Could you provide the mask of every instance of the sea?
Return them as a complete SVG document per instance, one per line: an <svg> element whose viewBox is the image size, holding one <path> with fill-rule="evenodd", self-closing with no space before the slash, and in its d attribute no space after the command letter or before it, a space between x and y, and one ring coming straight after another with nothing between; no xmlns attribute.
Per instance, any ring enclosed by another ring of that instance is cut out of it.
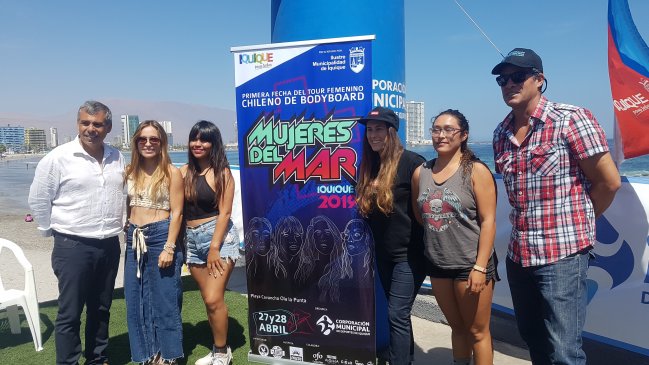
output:
<svg viewBox="0 0 649 365"><path fill-rule="evenodd" d="M0 159L0 217L4 214L24 214L29 211L27 200L30 185L33 179L36 165L42 156L35 156L16 160ZM625 161L621 164L620 173L632 182L649 183L649 155L639 157ZM493 152L491 142L469 143L469 148L494 171ZM436 153L431 145L415 145L407 148L421 155L428 160L435 157ZM187 162L188 155L186 151L170 151L170 157L175 164L183 164ZM227 157L231 165L239 165L239 150L226 150ZM130 153L124 153L127 161L130 161ZM608 145L613 145L611 140Z"/></svg>
<svg viewBox="0 0 649 365"><path fill-rule="evenodd" d="M629 177L649 177L649 155L645 155L637 158L627 160L622 163L620 170L621 175ZM469 147L483 162L489 166L492 171L495 171L493 156L493 151L491 142L476 142L469 143ZM432 145L427 145L424 144L409 146L406 148L421 155L428 160L436 157L436 153ZM183 164L187 162L188 155L186 151L182 152L170 152L171 159L175 163ZM239 150L226 150L228 161L233 165L239 165ZM608 140L609 146L613 146L613 140Z"/></svg>

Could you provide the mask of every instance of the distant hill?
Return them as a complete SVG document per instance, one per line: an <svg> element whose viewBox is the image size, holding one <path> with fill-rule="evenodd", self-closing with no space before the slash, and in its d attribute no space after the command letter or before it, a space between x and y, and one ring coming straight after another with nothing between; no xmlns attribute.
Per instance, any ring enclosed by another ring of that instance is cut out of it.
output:
<svg viewBox="0 0 649 365"><path fill-rule="evenodd" d="M185 143L190 130L195 122L202 119L213 121L220 128L225 143L236 141L235 130L236 113L230 110L202 105L165 101L151 101L120 99L103 99L99 101L105 103L112 111L114 128L107 138L107 142L112 142L114 138L121 133L120 115L125 114L139 115L140 121L151 119L172 121L174 140L176 144ZM0 112L0 125L5 126L9 124L19 126L41 128L45 130L49 141L49 128L54 126L58 129L60 142L64 141L66 136L76 136L76 115L78 105L63 113L52 115L35 115Z"/></svg>

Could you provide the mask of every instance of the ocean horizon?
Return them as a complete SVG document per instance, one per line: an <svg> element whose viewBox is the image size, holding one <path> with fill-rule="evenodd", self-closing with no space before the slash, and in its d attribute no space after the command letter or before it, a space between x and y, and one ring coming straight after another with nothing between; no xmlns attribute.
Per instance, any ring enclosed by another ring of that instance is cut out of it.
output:
<svg viewBox="0 0 649 365"><path fill-rule="evenodd" d="M27 202L30 186L34 176L36 163L41 159L41 155L15 160L0 160L0 208L3 214L24 214L30 211ZM649 154L625 161L620 168L620 175L631 178L632 182L649 183ZM493 171L494 167L492 145L488 142L476 142L468 145L478 157ZM407 147L408 149L421 155L428 160L436 157L436 152L431 145L416 145ZM183 164L187 162L187 151L170 151L170 156L174 164ZM231 165L239 165L239 150L226 150L227 158ZM124 152L128 164L130 160L130 152Z"/></svg>
<svg viewBox="0 0 649 365"><path fill-rule="evenodd" d="M624 161L620 166L620 175L630 177L649 177L649 155L646 155ZM469 147L474 153L481 160L495 173L495 167L493 157L493 150L491 142L469 142ZM432 145L420 144L416 145L408 146L407 149L421 155L427 160L432 159L436 157L436 153ZM169 152L174 163L187 163L187 151ZM226 150L228 161L233 165L239 165L239 150ZM613 146L613 141L609 140L609 146Z"/></svg>

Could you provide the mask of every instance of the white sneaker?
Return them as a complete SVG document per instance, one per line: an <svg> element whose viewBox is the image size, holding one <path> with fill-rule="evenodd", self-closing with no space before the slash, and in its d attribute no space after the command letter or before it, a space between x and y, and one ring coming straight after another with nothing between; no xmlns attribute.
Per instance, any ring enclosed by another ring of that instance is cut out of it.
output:
<svg viewBox="0 0 649 365"><path fill-rule="evenodd" d="M225 353L221 353L213 352L212 355L212 361L211 365L230 365L232 362L232 355L231 350L229 346L227 346L227 352Z"/></svg>
<svg viewBox="0 0 649 365"><path fill-rule="evenodd" d="M195 365L212 365L213 353L212 351L205 356L199 359L195 362Z"/></svg>

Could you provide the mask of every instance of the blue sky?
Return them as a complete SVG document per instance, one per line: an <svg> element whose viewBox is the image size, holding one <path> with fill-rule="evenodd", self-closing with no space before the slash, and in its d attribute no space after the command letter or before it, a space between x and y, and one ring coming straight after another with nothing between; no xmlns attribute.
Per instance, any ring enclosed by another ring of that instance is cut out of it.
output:
<svg viewBox="0 0 649 365"><path fill-rule="evenodd" d="M0 0L0 114L54 115L76 107L85 99L115 98L154 101L173 101L235 110L233 67L230 47L270 42L270 0L211 1L76 1L22 1ZM591 109L611 137L613 115L607 66L607 0L547 0L542 2L526 0L461 0L460 2L504 53L515 47L533 48L542 56L549 85L546 95L552 100L581 105ZM405 0L407 100L425 101L427 119L448 107L459 108L471 121L472 140L488 140L494 128L507 112L490 70L501 57L475 28L452 0ZM649 39L649 24L641 14L649 14L649 0L628 0L636 23L645 40Z"/></svg>

